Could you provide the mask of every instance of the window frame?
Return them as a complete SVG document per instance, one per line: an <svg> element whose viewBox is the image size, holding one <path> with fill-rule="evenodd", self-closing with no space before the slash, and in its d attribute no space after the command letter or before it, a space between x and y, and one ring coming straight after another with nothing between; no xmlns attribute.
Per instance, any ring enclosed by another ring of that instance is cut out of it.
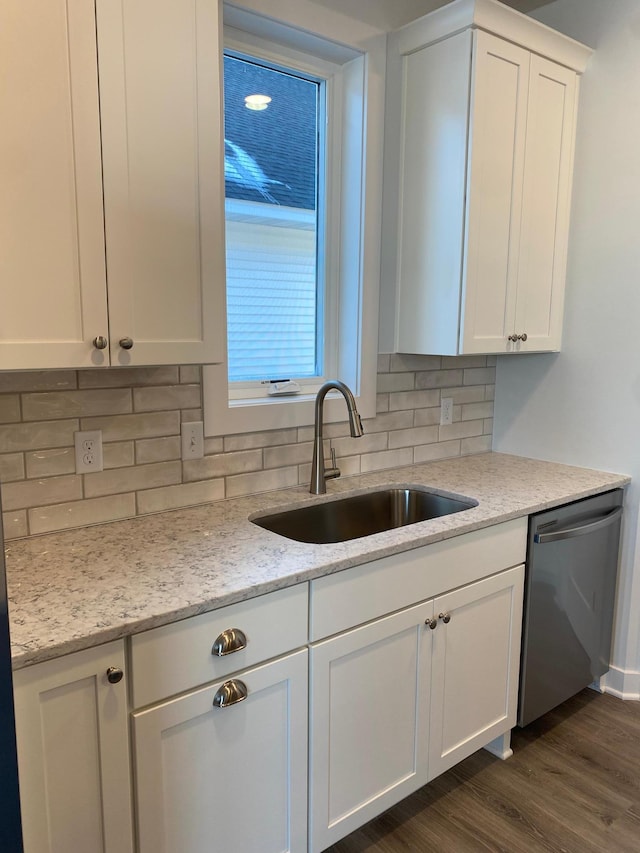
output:
<svg viewBox="0 0 640 853"><path fill-rule="evenodd" d="M327 185L332 197L328 209L328 274L337 285L328 289L326 311L333 321L335 362L328 370L351 386L363 417L375 416L380 228L385 45L384 38L372 39L366 51L337 44L248 12L232 9L224 31L225 48L285 67L299 68L302 72L317 76L319 68L329 69L333 76L327 84L328 96L327 108L342 120L329 122L334 131L328 147L333 150ZM251 397L230 400L226 363L204 366L203 379L205 435L220 436L313 424L315 395L321 382L302 383L303 393L286 397ZM325 412L326 421L344 420L344 412L339 400L327 398ZM239 19L242 30L233 25ZM225 6L225 21L230 8Z"/></svg>

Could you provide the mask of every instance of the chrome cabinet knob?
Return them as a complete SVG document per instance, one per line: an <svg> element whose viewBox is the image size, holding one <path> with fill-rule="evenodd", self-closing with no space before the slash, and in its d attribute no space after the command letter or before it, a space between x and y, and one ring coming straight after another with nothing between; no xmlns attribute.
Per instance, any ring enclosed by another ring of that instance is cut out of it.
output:
<svg viewBox="0 0 640 853"><path fill-rule="evenodd" d="M528 337L526 333L523 333L517 337L523 342L525 342L526 341Z"/></svg>
<svg viewBox="0 0 640 853"><path fill-rule="evenodd" d="M93 345L96 349L101 350L105 349L108 345L108 339L103 336L96 336L93 341Z"/></svg>
<svg viewBox="0 0 640 853"><path fill-rule="evenodd" d="M224 708L236 704L246 699L248 695L248 690L245 684L241 680L233 679L222 684L214 696L213 703L213 707Z"/></svg>
<svg viewBox="0 0 640 853"><path fill-rule="evenodd" d="M508 340L511 342L515 342L518 340L518 336L514 333L515 334L511 334L508 336Z"/></svg>
<svg viewBox="0 0 640 853"><path fill-rule="evenodd" d="M120 347L126 350L129 350L133 348L134 342L132 338L128 337L125 337L120 339L119 343Z"/></svg>
<svg viewBox="0 0 640 853"><path fill-rule="evenodd" d="M449 623L451 619L451 615L447 612L443 612L445 613L440 613L438 618L444 622L445 624Z"/></svg>
<svg viewBox="0 0 640 853"><path fill-rule="evenodd" d="M246 636L242 630L235 628L229 628L222 632L216 639L213 644L211 652L212 655L221 657L244 649L247 645L247 640Z"/></svg>
<svg viewBox="0 0 640 853"><path fill-rule="evenodd" d="M109 683L114 684L119 683L122 679L124 674L121 668L112 666L107 669L106 674L107 679Z"/></svg>
<svg viewBox="0 0 640 853"><path fill-rule="evenodd" d="M425 625L426 625L432 630L434 630L437 626L437 619L433 618L429 619L425 619Z"/></svg>

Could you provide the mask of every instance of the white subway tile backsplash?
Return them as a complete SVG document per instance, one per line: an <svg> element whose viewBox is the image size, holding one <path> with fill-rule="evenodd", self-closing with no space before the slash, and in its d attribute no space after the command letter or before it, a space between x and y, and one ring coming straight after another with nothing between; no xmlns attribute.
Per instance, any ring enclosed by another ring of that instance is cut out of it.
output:
<svg viewBox="0 0 640 853"><path fill-rule="evenodd" d="M11 454L4 454L0 455L0 482L4 483L16 480L21 480L25 478L25 460L22 453L15 453Z"/></svg>
<svg viewBox="0 0 640 853"><path fill-rule="evenodd" d="M99 472L85 474L85 497L89 498L118 493L136 491L141 489L178 484L182 478L182 467L180 461L169 461L144 465L137 465L125 468L116 468Z"/></svg>
<svg viewBox="0 0 640 853"><path fill-rule="evenodd" d="M20 421L20 397L16 394L2 394L0 397L0 423L12 423Z"/></svg>
<svg viewBox="0 0 640 853"><path fill-rule="evenodd" d="M135 460L137 464L142 464L180 459L181 455L181 440L179 436L167 436L151 439L140 439L135 442Z"/></svg>
<svg viewBox="0 0 640 853"><path fill-rule="evenodd" d="M496 367L489 367L487 368L477 368L465 369L463 383L465 385L474 385L495 384Z"/></svg>
<svg viewBox="0 0 640 853"><path fill-rule="evenodd" d="M312 425L205 439L205 458L181 461L180 421L202 420L201 367L196 365L0 374L0 473L5 499L5 536L14 538L203 503L251 493L309 483L313 434ZM335 448L342 476L488 450L491 446L495 384L495 360L484 356L452 357L383 354L378 359L377 416L364 421L364 437L351 439L347 421L324 424L325 456L329 457L329 439ZM100 429L103 437L104 471L76 476L73 433L79 429ZM454 398L453 425L440 428L440 396Z"/></svg>
<svg viewBox="0 0 640 853"><path fill-rule="evenodd" d="M463 421L477 419L491 418L493 415L493 401L486 401L488 402L463 404L462 407L461 417Z"/></svg>
<svg viewBox="0 0 640 853"><path fill-rule="evenodd" d="M438 426L422 426L402 430L390 431L389 436L389 448L392 449L406 447L413 447L424 444L430 444L438 441Z"/></svg>
<svg viewBox="0 0 640 853"><path fill-rule="evenodd" d="M436 370L425 372L416 373L416 388L421 389L444 388L442 387L454 386L462 384L463 370L458 370L451 369L447 370Z"/></svg>
<svg viewBox="0 0 640 853"><path fill-rule="evenodd" d="M3 485L2 504L5 511L63 502L82 498L82 481L80 476L76 475L43 478L35 480L26 480L9 483Z"/></svg>
<svg viewBox="0 0 640 853"><path fill-rule="evenodd" d="M224 437L224 452L271 446L283 445L288 444L295 443L297 439L297 428L289 428L276 430L234 435Z"/></svg>
<svg viewBox="0 0 640 853"><path fill-rule="evenodd" d="M201 369L199 365L184 365L179 367L179 380L181 384L199 384L201 380Z"/></svg>
<svg viewBox="0 0 640 853"><path fill-rule="evenodd" d="M111 389L29 393L22 396L22 404L23 420L30 421L110 414L124 414L132 411L131 396L131 389Z"/></svg>
<svg viewBox="0 0 640 853"><path fill-rule="evenodd" d="M11 392L23 393L23 392L71 390L77 388L77 375L75 370L51 370L49 371L21 371L0 373L0 394Z"/></svg>
<svg viewBox="0 0 640 853"><path fill-rule="evenodd" d="M133 388L133 399L134 411L138 412L153 411L163 411L175 409L196 409L200 407L201 401L200 384L189 384L181 385Z"/></svg>
<svg viewBox="0 0 640 853"><path fill-rule="evenodd" d="M263 450L259 449L240 451L208 456L195 460L187 460L183 462L183 470L184 480L188 482L199 480L205 480L224 477L229 475L261 470L263 466L262 461Z"/></svg>
<svg viewBox="0 0 640 853"><path fill-rule="evenodd" d="M471 455L479 453L489 452L492 448L492 436L488 435L483 435L481 436L471 437L462 439L461 444L461 455Z"/></svg>
<svg viewBox="0 0 640 853"><path fill-rule="evenodd" d="M38 534L78 527L132 517L135 513L135 494L119 494L112 496L94 499L87 499L50 506L44 506L29 510L28 515L30 534Z"/></svg>
<svg viewBox="0 0 640 853"><path fill-rule="evenodd" d="M224 480L219 479L189 483L147 490L139 492L137 496L138 512L142 514L158 512L206 503L223 499L225 495L225 489Z"/></svg>
<svg viewBox="0 0 640 853"><path fill-rule="evenodd" d="M416 390L416 391L393 393L389 395L389 411L425 408L440 405L440 390Z"/></svg>
<svg viewBox="0 0 640 853"><path fill-rule="evenodd" d="M312 459L313 443L308 441L303 442L292 445L265 448L263 452L264 456L264 468L267 469L279 467L284 467L295 464L303 464Z"/></svg>
<svg viewBox="0 0 640 853"><path fill-rule="evenodd" d="M82 417L81 422L81 430L101 430L103 434L103 441L133 440L157 436L180 435L180 415L178 411L169 412L146 413L125 415L116 415L112 417Z"/></svg>
<svg viewBox="0 0 640 853"><path fill-rule="evenodd" d="M380 414L374 418L364 420L363 425L365 434L390 430L403 429L413 426L413 412L409 410L400 411Z"/></svg>
<svg viewBox="0 0 640 853"><path fill-rule="evenodd" d="M414 462L417 464L434 461L441 459L459 456L461 443L460 440L446 440L431 444L421 445L414 448Z"/></svg>
<svg viewBox="0 0 640 853"><path fill-rule="evenodd" d="M131 388L142 385L171 385L179 383L179 368L175 366L155 366L153 367L138 367L130 368L120 367L109 369L79 370L78 375L78 388L111 388L118 387Z"/></svg>
<svg viewBox="0 0 640 853"><path fill-rule="evenodd" d="M29 452L25 454L26 470L26 478L38 478L75 473L75 452L73 447L59 448Z"/></svg>
<svg viewBox="0 0 640 853"><path fill-rule="evenodd" d="M463 421L455 422L450 425L443 425L439 427L439 440L444 441L465 438L477 435L482 435L483 431L483 420L473 420L471 421Z"/></svg>
<svg viewBox="0 0 640 853"><path fill-rule="evenodd" d="M382 393L388 392L409 391L414 389L415 385L415 373L383 373L378 375L378 391Z"/></svg>
<svg viewBox="0 0 640 853"><path fill-rule="evenodd" d="M136 461L135 458L134 441L118 442L108 443L103 445L103 468L106 469L126 467L134 465Z"/></svg>
<svg viewBox="0 0 640 853"><path fill-rule="evenodd" d="M29 532L26 509L13 512L7 512L2 514L2 519L5 541L15 538L21 538L27 536Z"/></svg>
<svg viewBox="0 0 640 853"><path fill-rule="evenodd" d="M298 470L296 465L292 467L279 468L253 473L235 475L226 478L226 496L230 498L250 494L263 492L298 485Z"/></svg>
<svg viewBox="0 0 640 853"><path fill-rule="evenodd" d="M0 426L0 453L6 453L14 451L23 451L57 447L72 446L74 442L74 432L78 430L78 419L72 420L62 420L48 423L44 422L5 426Z"/></svg>
<svg viewBox="0 0 640 853"><path fill-rule="evenodd" d="M400 467L413 464L413 448L406 448L404 449L388 450L372 453L366 453L361 456L361 472L364 473L395 467Z"/></svg>

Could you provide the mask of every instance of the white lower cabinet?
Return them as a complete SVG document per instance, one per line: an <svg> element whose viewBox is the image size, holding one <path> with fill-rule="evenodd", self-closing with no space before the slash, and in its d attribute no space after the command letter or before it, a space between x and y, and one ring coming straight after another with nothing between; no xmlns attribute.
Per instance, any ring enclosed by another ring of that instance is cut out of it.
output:
<svg viewBox="0 0 640 853"><path fill-rule="evenodd" d="M301 853L307 849L306 815L307 799L307 650L303 650L239 674L226 682L206 686L133 715L139 853ZM228 695L229 706L217 707L215 698L221 690Z"/></svg>
<svg viewBox="0 0 640 853"><path fill-rule="evenodd" d="M394 555L151 630L129 640L130 677L125 680L125 640L22 669L15 673L16 723L25 853L270 853L318 853L467 756L507 733L515 723L527 521L522 518Z"/></svg>
<svg viewBox="0 0 640 853"><path fill-rule="evenodd" d="M112 643L25 668L14 673L14 688L21 805L25 853L132 853L133 845L126 680L122 676L124 669L124 641Z"/></svg>
<svg viewBox="0 0 640 853"><path fill-rule="evenodd" d="M524 566L520 565L426 602L343 633L311 646L310 850L318 853L481 747L510 730L516 719Z"/></svg>

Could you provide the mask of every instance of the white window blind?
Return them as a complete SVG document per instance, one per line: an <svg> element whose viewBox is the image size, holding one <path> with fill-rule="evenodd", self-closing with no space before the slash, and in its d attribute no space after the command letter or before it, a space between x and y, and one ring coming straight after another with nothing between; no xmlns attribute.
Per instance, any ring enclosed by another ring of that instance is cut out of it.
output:
<svg viewBox="0 0 640 853"><path fill-rule="evenodd" d="M227 313L228 331L228 373L230 381L264 379L301 378L317 375L319 358L317 321L315 212L243 201L228 199L226 205Z"/></svg>

